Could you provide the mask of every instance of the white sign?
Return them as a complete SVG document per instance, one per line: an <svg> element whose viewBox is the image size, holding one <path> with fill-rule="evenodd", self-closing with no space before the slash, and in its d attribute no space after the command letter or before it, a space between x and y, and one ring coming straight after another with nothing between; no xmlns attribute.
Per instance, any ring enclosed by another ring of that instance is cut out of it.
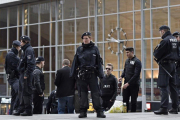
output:
<svg viewBox="0 0 180 120"><path fill-rule="evenodd" d="M11 98L1 98L1 103L11 103Z"/></svg>
<svg viewBox="0 0 180 120"><path fill-rule="evenodd" d="M12 2L21 1L19 0L0 0L0 4L3 4Z"/></svg>

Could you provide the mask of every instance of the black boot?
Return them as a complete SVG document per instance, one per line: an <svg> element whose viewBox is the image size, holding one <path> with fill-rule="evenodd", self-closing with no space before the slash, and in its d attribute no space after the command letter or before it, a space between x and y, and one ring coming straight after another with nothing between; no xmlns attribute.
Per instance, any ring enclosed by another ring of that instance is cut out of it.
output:
<svg viewBox="0 0 180 120"><path fill-rule="evenodd" d="M28 113L25 111L19 115L24 116L32 116L32 112L30 113Z"/></svg>
<svg viewBox="0 0 180 120"><path fill-rule="evenodd" d="M12 115L19 116L21 112L22 113L24 111L14 110L12 114Z"/></svg>
<svg viewBox="0 0 180 120"><path fill-rule="evenodd" d="M171 108L169 111L170 114L178 114L178 109Z"/></svg>
<svg viewBox="0 0 180 120"><path fill-rule="evenodd" d="M85 112L80 112L80 115L77 117L82 118L83 118L87 117L87 113Z"/></svg>
<svg viewBox="0 0 180 120"><path fill-rule="evenodd" d="M97 117L100 118L106 118L106 114L105 116L103 111L99 111L101 112L97 112Z"/></svg>
<svg viewBox="0 0 180 120"><path fill-rule="evenodd" d="M159 110L155 111L154 110L154 114L158 115L165 114L163 115L168 115L168 111L167 108L160 108Z"/></svg>

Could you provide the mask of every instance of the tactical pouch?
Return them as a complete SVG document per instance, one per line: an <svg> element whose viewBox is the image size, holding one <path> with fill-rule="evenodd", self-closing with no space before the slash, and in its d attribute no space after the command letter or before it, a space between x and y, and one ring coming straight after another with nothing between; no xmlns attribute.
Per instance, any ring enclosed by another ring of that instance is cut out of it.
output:
<svg viewBox="0 0 180 120"><path fill-rule="evenodd" d="M79 70L79 71L78 75L81 80L84 80L89 79L93 76L91 75L94 74L94 70L90 69L82 69L84 70Z"/></svg>
<svg viewBox="0 0 180 120"><path fill-rule="evenodd" d="M10 75L9 73L9 79L13 79L15 77L15 73L14 69L11 73Z"/></svg>

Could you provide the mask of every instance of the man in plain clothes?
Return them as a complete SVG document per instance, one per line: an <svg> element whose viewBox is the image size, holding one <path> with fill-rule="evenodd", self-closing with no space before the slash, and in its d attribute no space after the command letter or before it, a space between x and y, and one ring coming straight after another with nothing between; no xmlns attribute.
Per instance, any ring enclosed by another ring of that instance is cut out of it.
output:
<svg viewBox="0 0 180 120"><path fill-rule="evenodd" d="M74 80L70 78L70 72L71 68L69 67L70 63L71 62L67 59L64 59L63 62L63 68L62 68L58 70L57 70L55 82L54 83L57 87L57 91L56 96L58 99L58 114L64 114L65 112L65 108L67 105L68 113L74 113L74 100L75 86L75 82Z"/></svg>

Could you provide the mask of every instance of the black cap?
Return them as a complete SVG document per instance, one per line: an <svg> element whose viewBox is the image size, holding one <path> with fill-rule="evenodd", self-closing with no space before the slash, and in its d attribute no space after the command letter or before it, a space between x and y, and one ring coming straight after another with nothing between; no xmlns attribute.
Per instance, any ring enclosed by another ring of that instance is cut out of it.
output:
<svg viewBox="0 0 180 120"><path fill-rule="evenodd" d="M26 36L22 36L21 35L20 40L31 41L30 37L29 37L25 35Z"/></svg>
<svg viewBox="0 0 180 120"><path fill-rule="evenodd" d="M13 43L13 45L20 46L21 46L21 42L17 40L14 40Z"/></svg>
<svg viewBox="0 0 180 120"><path fill-rule="evenodd" d="M180 33L177 31L172 34L173 36L180 35Z"/></svg>
<svg viewBox="0 0 180 120"><path fill-rule="evenodd" d="M36 63L40 63L41 61L45 61L44 57L40 56L36 58Z"/></svg>
<svg viewBox="0 0 180 120"><path fill-rule="evenodd" d="M91 33L90 32L86 32L82 34L81 38L83 39L84 36L91 36Z"/></svg>
<svg viewBox="0 0 180 120"><path fill-rule="evenodd" d="M168 26L164 25L160 27L159 30L159 31L162 30L166 29L170 31L170 28Z"/></svg>
<svg viewBox="0 0 180 120"><path fill-rule="evenodd" d="M130 52L134 51L134 48L132 47L128 47L124 50L128 51L132 51Z"/></svg>

